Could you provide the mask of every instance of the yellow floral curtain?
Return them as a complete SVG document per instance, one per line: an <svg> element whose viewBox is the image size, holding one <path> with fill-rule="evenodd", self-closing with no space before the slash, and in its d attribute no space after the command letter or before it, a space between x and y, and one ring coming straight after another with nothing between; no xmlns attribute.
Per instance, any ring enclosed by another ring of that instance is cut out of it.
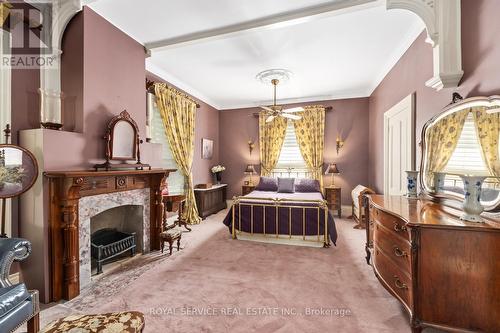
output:
<svg viewBox="0 0 500 333"><path fill-rule="evenodd" d="M312 175L312 178L318 180L320 183L321 189L323 189L323 156L324 146L325 124L325 108L321 106L311 106L305 107L305 111L298 113L302 118L294 121L294 124L297 141L299 145L301 153Z"/></svg>
<svg viewBox="0 0 500 333"><path fill-rule="evenodd" d="M261 172L262 177L271 175L272 171L275 167L278 161L285 137L287 124L287 119L281 117L277 117L271 122L265 123L268 116L262 112L259 116L259 146L260 150Z"/></svg>
<svg viewBox="0 0 500 333"><path fill-rule="evenodd" d="M478 140L480 144L483 159L491 175L500 176L500 170L498 170L499 156L499 141L498 143L500 127L499 125L500 117L500 113L487 114L485 107L478 107L472 109Z"/></svg>
<svg viewBox="0 0 500 333"><path fill-rule="evenodd" d="M428 184L433 184L433 172L440 172L445 168L451 157L456 147L464 126L465 121L471 109L466 109L466 110L455 112L442 119L428 130L427 139L427 146L429 149L427 153L428 169L429 173L427 175Z"/></svg>
<svg viewBox="0 0 500 333"><path fill-rule="evenodd" d="M193 188L192 165L194 154L195 123L196 103L188 96L177 90L162 83L156 83L154 87L161 116L167 138L174 158L180 170L186 178L187 189L186 192L186 202L182 218L189 224L199 224L201 220L198 214Z"/></svg>

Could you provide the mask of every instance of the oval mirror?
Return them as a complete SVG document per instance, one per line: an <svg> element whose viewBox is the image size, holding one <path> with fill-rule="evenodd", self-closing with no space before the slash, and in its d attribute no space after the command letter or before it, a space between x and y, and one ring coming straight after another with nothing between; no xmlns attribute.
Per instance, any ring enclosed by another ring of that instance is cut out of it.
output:
<svg viewBox="0 0 500 333"><path fill-rule="evenodd" d="M485 207L485 211L498 211L500 207L500 99L500 95L490 97L479 97L469 98L448 106L442 113L434 117L425 124L422 134L422 155L420 181L423 192L433 197L458 200L462 201L464 197L464 189L461 175L486 176L481 196L481 204Z"/></svg>
<svg viewBox="0 0 500 333"><path fill-rule="evenodd" d="M0 198L11 198L19 196L31 188L35 182L38 176L38 166L35 157L27 150L19 146L7 144L0 144Z"/></svg>

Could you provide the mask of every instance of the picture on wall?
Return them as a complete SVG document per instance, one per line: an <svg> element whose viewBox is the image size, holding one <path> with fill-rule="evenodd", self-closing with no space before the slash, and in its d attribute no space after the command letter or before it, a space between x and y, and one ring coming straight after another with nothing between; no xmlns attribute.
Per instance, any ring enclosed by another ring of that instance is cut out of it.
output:
<svg viewBox="0 0 500 333"><path fill-rule="evenodd" d="M202 139L202 159L212 159L213 155L213 140L207 139Z"/></svg>

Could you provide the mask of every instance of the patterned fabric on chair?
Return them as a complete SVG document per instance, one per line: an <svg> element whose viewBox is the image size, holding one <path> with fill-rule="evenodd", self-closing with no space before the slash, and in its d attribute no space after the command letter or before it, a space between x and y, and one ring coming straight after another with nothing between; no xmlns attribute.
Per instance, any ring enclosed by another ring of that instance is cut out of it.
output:
<svg viewBox="0 0 500 333"><path fill-rule="evenodd" d="M372 194L376 193L373 190L362 185L358 185L353 189L351 193L352 199L352 218L358 223L354 228L358 229L362 229L365 227L364 216L362 201L362 196L366 194Z"/></svg>
<svg viewBox="0 0 500 333"><path fill-rule="evenodd" d="M76 332L81 333L139 333L143 331L145 324L143 313L131 311L131 312L110 313L98 315L74 315L59 319L46 326L40 333Z"/></svg>

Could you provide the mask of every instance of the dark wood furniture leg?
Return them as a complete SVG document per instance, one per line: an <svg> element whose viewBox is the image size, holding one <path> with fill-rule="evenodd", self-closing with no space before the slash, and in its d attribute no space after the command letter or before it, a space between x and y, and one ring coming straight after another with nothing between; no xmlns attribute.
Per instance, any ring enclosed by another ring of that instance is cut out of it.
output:
<svg viewBox="0 0 500 333"><path fill-rule="evenodd" d="M179 216L177 222L178 226L181 227L183 226L186 229L190 232L193 230L187 226L189 225L187 223L182 217L185 201L184 199L179 205Z"/></svg>
<svg viewBox="0 0 500 333"><path fill-rule="evenodd" d="M27 323L27 329L28 333L36 333L40 331L39 313L38 313L30 319Z"/></svg>
<svg viewBox="0 0 500 333"><path fill-rule="evenodd" d="M180 237L177 241L177 250L180 251L180 243L181 239Z"/></svg>

